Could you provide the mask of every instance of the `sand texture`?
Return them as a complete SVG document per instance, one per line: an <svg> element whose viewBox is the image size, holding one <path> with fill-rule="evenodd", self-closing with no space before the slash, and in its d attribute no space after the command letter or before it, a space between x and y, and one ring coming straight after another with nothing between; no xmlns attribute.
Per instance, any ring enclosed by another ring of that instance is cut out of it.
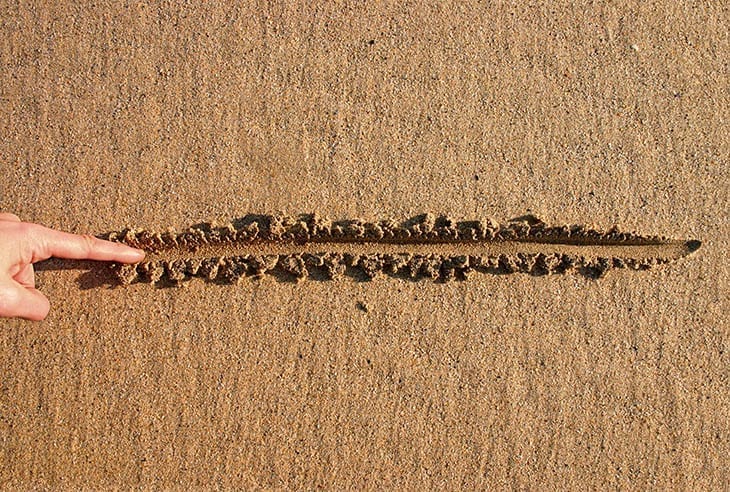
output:
<svg viewBox="0 0 730 492"><path fill-rule="evenodd" d="M729 162L728 8L721 2L615 2L600 4L557 2L531 7L515 2L424 6L420 3L68 2L0 2L0 209L53 228L100 235L146 248L146 261L129 267L53 259L38 265L36 280L53 305L46 321L0 320L0 479L3 489L158 488L478 490L491 489L591 489L726 490L730 483Z"/></svg>

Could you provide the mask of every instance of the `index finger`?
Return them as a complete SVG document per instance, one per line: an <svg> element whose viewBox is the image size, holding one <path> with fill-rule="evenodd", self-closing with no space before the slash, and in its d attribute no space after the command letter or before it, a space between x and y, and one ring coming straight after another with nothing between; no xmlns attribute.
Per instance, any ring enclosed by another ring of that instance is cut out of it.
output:
<svg viewBox="0 0 730 492"><path fill-rule="evenodd" d="M41 226L37 226L32 235L32 239L34 246L34 262L53 257L69 259L84 259L104 261L114 261L124 263L133 263L141 261L145 255L144 251L119 243L103 240L90 235L78 235L55 230Z"/></svg>

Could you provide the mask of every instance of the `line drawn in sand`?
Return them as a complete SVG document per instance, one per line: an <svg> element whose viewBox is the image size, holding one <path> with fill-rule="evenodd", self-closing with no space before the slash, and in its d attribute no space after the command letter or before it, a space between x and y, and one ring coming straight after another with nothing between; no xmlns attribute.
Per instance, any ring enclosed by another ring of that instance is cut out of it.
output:
<svg viewBox="0 0 730 492"><path fill-rule="evenodd" d="M147 251L147 258L138 264L112 266L118 284L145 282L161 285L176 285L195 277L226 284L269 273L291 280L310 278L324 280L346 275L362 280L371 279L380 273L405 279L464 280L473 272L493 274L526 273L534 276L573 272L592 278L600 278L613 268L645 270L677 260L697 250L702 243L697 240L680 240L622 232L614 228L604 232L580 225L549 226L534 216L526 215L501 224L492 220L458 221L425 213L400 223L388 220L373 222L354 220L331 221L314 214L295 216L249 215L222 226L209 223L196 225L183 232L157 233L132 229L106 234L106 239L122 242Z"/></svg>

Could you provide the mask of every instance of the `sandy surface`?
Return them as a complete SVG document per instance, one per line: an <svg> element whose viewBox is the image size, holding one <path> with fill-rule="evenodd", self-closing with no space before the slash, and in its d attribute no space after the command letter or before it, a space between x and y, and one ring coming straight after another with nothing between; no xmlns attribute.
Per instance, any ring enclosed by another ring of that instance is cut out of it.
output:
<svg viewBox="0 0 730 492"><path fill-rule="evenodd" d="M730 397L728 228L728 14L717 1L678 7L672 2L583 7L433 7L348 4L282 8L266 4L159 7L136 1L124 7L3 3L0 9L0 209L39 223L80 233L104 233L129 226L160 230L257 213L317 213L334 219L403 220L425 212L466 219L534 214L551 224L574 223L703 241L699 252L650 272L614 271L598 281L579 275L480 275L463 282L408 281L381 275L366 283L349 278L288 282L269 275L228 286L193 280L184 288L159 288L143 283L115 289L94 280L100 269L51 269L38 272L38 282L54 307L44 323L0 320L0 483L6 487L163 486L186 484L275 488L374 488L595 487L721 489L730 483Z"/></svg>

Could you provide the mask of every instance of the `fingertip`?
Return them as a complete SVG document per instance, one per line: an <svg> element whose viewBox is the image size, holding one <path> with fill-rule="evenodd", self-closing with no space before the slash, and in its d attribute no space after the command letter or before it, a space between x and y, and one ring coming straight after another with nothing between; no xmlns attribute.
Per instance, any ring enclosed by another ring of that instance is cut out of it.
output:
<svg viewBox="0 0 730 492"><path fill-rule="evenodd" d="M123 263L136 263L142 261L146 254L143 250L122 243L95 238L95 246L87 257L91 259L110 261L115 261Z"/></svg>
<svg viewBox="0 0 730 492"><path fill-rule="evenodd" d="M122 262L127 263L136 263L141 261L145 258L146 254L143 250L126 246L125 247L125 251L124 255L121 259Z"/></svg>
<svg viewBox="0 0 730 492"><path fill-rule="evenodd" d="M24 288L24 289L28 295L27 300L27 304L24 308L24 312L19 316L34 321L42 321L47 317L50 311L50 302L47 297L35 288Z"/></svg>
<svg viewBox="0 0 730 492"><path fill-rule="evenodd" d="M48 298L35 288L27 288L23 289L28 293L28 305L24 308L25 312L19 316L32 321L42 321L47 317L50 311L50 302Z"/></svg>
<svg viewBox="0 0 730 492"><path fill-rule="evenodd" d="M28 315L23 317L32 321L42 321L46 319L50 311L50 303L48 299L42 294L38 293L40 297L37 302L37 304L32 310L28 312Z"/></svg>
<svg viewBox="0 0 730 492"><path fill-rule="evenodd" d="M50 303L46 296L34 288L27 288L14 282L12 284L0 286L0 315L5 316L24 318L33 321L40 321L46 318L50 310Z"/></svg>
<svg viewBox="0 0 730 492"><path fill-rule="evenodd" d="M2 221L21 222L21 220L16 214L5 212L2 213L0 213L0 221Z"/></svg>

